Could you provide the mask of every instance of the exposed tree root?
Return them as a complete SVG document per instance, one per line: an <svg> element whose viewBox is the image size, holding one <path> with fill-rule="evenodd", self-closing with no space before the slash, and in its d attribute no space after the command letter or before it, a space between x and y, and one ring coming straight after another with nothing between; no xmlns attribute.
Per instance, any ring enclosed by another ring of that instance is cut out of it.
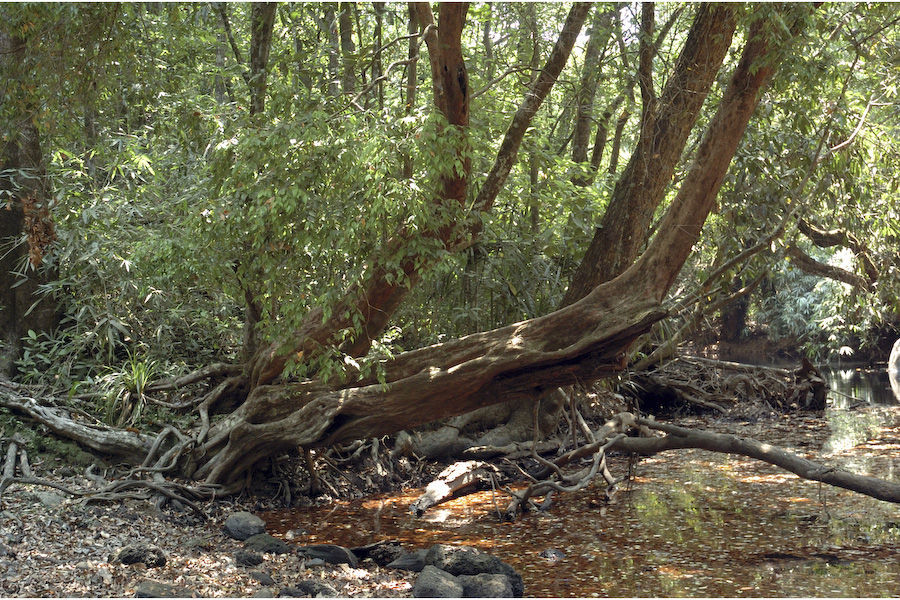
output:
<svg viewBox="0 0 900 600"><path fill-rule="evenodd" d="M200 381L218 377L229 377L241 374L243 369L241 365L225 363L215 363L179 377L165 379L153 382L147 385L145 392L150 393L154 392L175 390Z"/></svg>
<svg viewBox="0 0 900 600"><path fill-rule="evenodd" d="M685 411L690 412L714 411L726 415L752 418L767 414L787 412L794 410L821 410L825 407L827 388L821 374L808 360L804 359L801 366L795 370L760 367L727 361L718 361L695 357L684 357L670 361L654 370L635 373L631 378L631 392L644 413Z"/></svg>

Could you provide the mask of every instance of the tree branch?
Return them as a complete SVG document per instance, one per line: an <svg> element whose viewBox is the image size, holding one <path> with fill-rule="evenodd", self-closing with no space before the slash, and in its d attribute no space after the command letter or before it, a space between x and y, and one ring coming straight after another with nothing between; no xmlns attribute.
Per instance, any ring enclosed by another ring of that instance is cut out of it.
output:
<svg viewBox="0 0 900 600"><path fill-rule="evenodd" d="M780 467L805 479L817 481L867 495L877 499L900 504L900 483L887 481L872 477L854 474L838 468L820 464L764 442L731 434L723 434L689 429L644 418L636 418L636 424L668 434L661 438L620 438L609 449L626 451L642 454L652 454L675 449L695 448L750 457Z"/></svg>
<svg viewBox="0 0 900 600"><path fill-rule="evenodd" d="M856 274L841 268L817 261L802 251L795 245L791 244L786 249L786 254L792 258L795 265L802 270L811 274L836 280L867 291L872 291L872 288L868 281Z"/></svg>

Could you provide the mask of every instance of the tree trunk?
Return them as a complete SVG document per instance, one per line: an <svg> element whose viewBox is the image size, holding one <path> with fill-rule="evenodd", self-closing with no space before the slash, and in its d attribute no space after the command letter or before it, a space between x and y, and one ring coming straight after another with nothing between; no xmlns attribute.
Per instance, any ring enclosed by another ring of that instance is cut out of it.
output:
<svg viewBox="0 0 900 600"><path fill-rule="evenodd" d="M342 78L341 76L342 87L345 94L351 94L356 90L355 65L355 47L352 38L352 22L351 17L352 3L343 2L338 5L340 11L338 16L339 30L342 64Z"/></svg>
<svg viewBox="0 0 900 600"><path fill-rule="evenodd" d="M383 331L394 312L425 270L434 264L434 259L409 248L411 241L437 241L450 251L458 251L472 244L480 231L480 220L467 223L450 223L431 230L411 232L403 228L387 242L384 249L371 257L366 279L354 285L330 311L331 317L325 321L321 307L311 310L301 327L288 339L270 345L257 353L250 366L250 385L254 387L272 382L282 372L291 356L300 356L306 362L320 354L322 349L337 346L336 334L341 330L354 328L356 322L363 323L355 338L340 346L342 353L358 357L367 351L373 339ZM428 47L435 104L452 126L467 130L469 103L468 79L461 51L461 36L466 10L466 4L441 4L437 32L428 3L414 3L416 19ZM516 159L521 142L535 114L564 66L590 6L586 3L577 3L573 7L545 67L527 93L504 137L493 166L479 192L474 204L475 212L488 210L499 193ZM468 158L463 158L464 172L444 177L442 196L435 200L452 208L465 202L468 179ZM399 265L388 269L389 259ZM455 151L465 154L465 146Z"/></svg>
<svg viewBox="0 0 900 600"><path fill-rule="evenodd" d="M630 160L616 186L608 208L563 300L566 304L582 297L599 284L620 274L635 260L646 240L654 213L662 199L700 110L730 45L736 22L736 9L729 5L698 5L697 14L684 47L660 97L656 100L650 79L649 50L641 51L640 79L644 105L639 140Z"/></svg>
<svg viewBox="0 0 900 600"><path fill-rule="evenodd" d="M585 163L588 159L588 145L593 117L593 111L594 99L599 78L601 54L609 41L611 31L610 27L612 16L616 9L612 7L601 14L595 15L585 55L580 86L578 96L578 102L572 142L572 160L576 163ZM582 174L573 178L573 184L584 186L589 182Z"/></svg>
<svg viewBox="0 0 900 600"><path fill-rule="evenodd" d="M758 21L751 29L746 46L684 182L663 219L659 232L638 260L619 276L594 288L585 297L548 315L399 355L384 364L384 384L369 379L343 388L329 388L316 381L256 387L245 404L211 430L208 440L197 452L199 467L194 475L210 482L228 482L262 458L285 448L325 446L394 432L508 400L531 398L555 387L592 381L624 369L628 345L665 315L660 306L691 249L716 198L727 168L759 99L759 93L772 74L781 56L771 48L764 21Z"/></svg>
<svg viewBox="0 0 900 600"><path fill-rule="evenodd" d="M0 190L6 202L0 208L0 242L9 247L0 257L0 374L11 374L22 350L21 339L29 331L48 332L58 324L60 316L53 297L40 293L42 284L58 279L55 266L44 264L44 259L56 237L49 209L50 198L39 134L35 122L36 102L28 90L34 86L29 73L25 39L0 31L0 69L7 89L3 117L6 142L0 151Z"/></svg>
<svg viewBox="0 0 900 600"><path fill-rule="evenodd" d="M277 3L253 3L251 10L251 43L249 57L249 70L246 76L250 97L250 117L254 118L264 114L267 86L268 62L274 25L274 20ZM243 336L242 356L246 361L256 354L259 344L259 334L257 326L263 316L263 308L256 295L252 281L259 280L249 246L245 246L245 255L235 272L245 299L245 316Z"/></svg>
<svg viewBox="0 0 900 600"><path fill-rule="evenodd" d="M340 64L340 45L338 33L337 16L335 12L335 3L324 3L324 27L328 41L328 58L326 92L327 95L335 98L340 95L340 80L339 76Z"/></svg>

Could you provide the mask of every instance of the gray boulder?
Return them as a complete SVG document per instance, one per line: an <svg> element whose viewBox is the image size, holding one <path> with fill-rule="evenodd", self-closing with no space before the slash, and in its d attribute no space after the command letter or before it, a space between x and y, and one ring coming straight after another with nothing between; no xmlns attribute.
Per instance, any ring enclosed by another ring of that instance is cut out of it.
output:
<svg viewBox="0 0 900 600"><path fill-rule="evenodd" d="M165 555L161 549L155 546L143 544L136 544L127 546L121 549L117 556L117 560L123 564L129 565L130 564L142 563L149 567L163 567L166 563L166 559Z"/></svg>
<svg viewBox="0 0 900 600"><path fill-rule="evenodd" d="M316 544L303 546L298 549L299 553L311 559L320 559L327 563L334 564L347 564L352 567L356 567L359 561L357 556L347 548L338 545L330 544Z"/></svg>
<svg viewBox="0 0 900 600"><path fill-rule="evenodd" d="M275 583L274 579L268 574L263 572L257 571L251 571L249 574L251 578L258 582L264 586L270 586Z"/></svg>
<svg viewBox="0 0 900 600"><path fill-rule="evenodd" d="M260 534L265 532L265 522L259 517L248 512L241 511L232 514L228 517L223 525L224 532L231 537L238 540L245 540L254 535Z"/></svg>
<svg viewBox="0 0 900 600"><path fill-rule="evenodd" d="M386 565L387 568L418 572L422 571L426 565L425 558L428 552L427 548L403 554L399 557Z"/></svg>
<svg viewBox="0 0 900 600"><path fill-rule="evenodd" d="M464 588L462 584L452 575L431 565L426 565L417 578L412 587L412 596L424 598L458 598L463 597Z"/></svg>
<svg viewBox="0 0 900 600"><path fill-rule="evenodd" d="M495 556L469 546L457 546L442 544L436 544L429 549L425 557L425 565L432 565L453 575L476 575L484 573L505 575L509 578L514 597L521 597L524 592L524 584L521 577L512 567Z"/></svg>
<svg viewBox="0 0 900 600"><path fill-rule="evenodd" d="M507 575L499 574L482 573L477 575L461 575L457 577L457 581L463 586L463 597L470 598L480 598L497 597L508 598L516 596L510 579Z"/></svg>
<svg viewBox="0 0 900 600"><path fill-rule="evenodd" d="M292 547L283 541L268 534L261 533L248 537L244 542L244 548L248 550L262 553L283 554L291 553Z"/></svg>

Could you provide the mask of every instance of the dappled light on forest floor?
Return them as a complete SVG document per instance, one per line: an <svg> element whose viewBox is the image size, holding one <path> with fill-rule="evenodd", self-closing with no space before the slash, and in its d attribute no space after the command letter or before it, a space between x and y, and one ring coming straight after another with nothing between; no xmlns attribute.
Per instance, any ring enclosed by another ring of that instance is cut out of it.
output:
<svg viewBox="0 0 900 600"><path fill-rule="evenodd" d="M309 543L335 543L351 546L395 538L411 549L442 542L473 545L494 553L522 573L528 596L883 596L896 594L900 573L900 507L851 492L803 480L772 466L741 457L692 450L666 453L639 461L633 482L609 505L597 486L556 498L548 513L528 513L515 523L500 523L496 517L509 500L501 492L483 491L436 506L417 519L408 508L422 490L374 497L321 508L278 511L266 514L269 528L278 534L301 526L310 532ZM832 433L825 420L808 414L749 423L722 423L695 417L683 424L760 438L814 459ZM828 459L854 471L896 479L895 462L900 459L900 408L882 407L861 414L878 425L868 429L873 436L853 448L836 451ZM615 474L625 473L625 460L618 456L610 465Z"/></svg>

